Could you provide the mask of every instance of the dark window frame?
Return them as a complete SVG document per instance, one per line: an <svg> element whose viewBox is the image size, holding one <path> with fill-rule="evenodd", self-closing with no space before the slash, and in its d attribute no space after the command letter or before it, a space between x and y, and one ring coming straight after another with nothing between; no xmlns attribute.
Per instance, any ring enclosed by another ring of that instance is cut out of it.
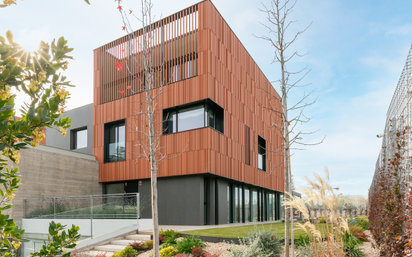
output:
<svg viewBox="0 0 412 257"><path fill-rule="evenodd" d="M250 127L249 127L245 125L245 164L250 165Z"/></svg>
<svg viewBox="0 0 412 257"><path fill-rule="evenodd" d="M207 98L202 100L189 103L164 109L163 110L163 135L167 135L172 134L203 128L209 127L222 134L224 134L224 110L221 106L217 104L211 99ZM179 112L183 114L185 110L198 106L202 106L204 111L203 116L203 126L179 131ZM172 125L169 124L170 118L169 113L175 113L176 117L175 125ZM209 117L210 113L213 113L213 117ZM176 127L176 132L173 131L174 126Z"/></svg>
<svg viewBox="0 0 412 257"><path fill-rule="evenodd" d="M88 142L87 133L87 126L86 126L70 130L70 149L72 150L83 149L88 147L87 140ZM77 132L81 131L85 130L86 130L86 147L78 148L77 145Z"/></svg>
<svg viewBox="0 0 412 257"><path fill-rule="evenodd" d="M126 161L126 143L127 139L126 132L126 121L125 119L121 119L116 121L110 122L104 124L104 163L109 163L122 161ZM117 129L122 126L124 126L125 131L124 136L125 137L124 140L125 145L124 148L125 153L124 154L124 158L112 161L109 158L109 152L108 148L110 139L109 129L114 126L118 127L117 128Z"/></svg>
<svg viewBox="0 0 412 257"><path fill-rule="evenodd" d="M266 140L262 137L259 134L258 137L258 141L257 139L258 145L258 153L257 166L259 170L266 172ZM262 167L259 167L259 156L261 155L263 156L262 160Z"/></svg>

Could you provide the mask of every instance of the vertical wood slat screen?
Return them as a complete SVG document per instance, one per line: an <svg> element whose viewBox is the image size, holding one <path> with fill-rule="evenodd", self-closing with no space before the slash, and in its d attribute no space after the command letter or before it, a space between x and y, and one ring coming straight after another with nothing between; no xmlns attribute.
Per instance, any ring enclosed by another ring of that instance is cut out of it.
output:
<svg viewBox="0 0 412 257"><path fill-rule="evenodd" d="M144 56L142 52L144 44L148 44L153 68L153 83L155 88L193 77L198 76L198 20L199 16L198 11L198 4L186 9L152 24L152 28L145 32L149 39L145 42L143 33L143 29L131 33L99 48L100 56L100 81L101 85L100 96L100 104L117 100L123 97L140 93L144 91L144 83L145 77L143 73ZM116 70L116 63L122 63L122 71Z"/></svg>

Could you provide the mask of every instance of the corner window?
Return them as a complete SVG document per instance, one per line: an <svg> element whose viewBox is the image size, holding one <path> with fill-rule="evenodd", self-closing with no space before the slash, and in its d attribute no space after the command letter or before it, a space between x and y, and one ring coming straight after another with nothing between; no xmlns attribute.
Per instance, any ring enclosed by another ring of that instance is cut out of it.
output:
<svg viewBox="0 0 412 257"><path fill-rule="evenodd" d="M72 150L77 149L86 148L87 146L87 127L85 128L78 129L74 130L71 130L71 148Z"/></svg>
<svg viewBox="0 0 412 257"><path fill-rule="evenodd" d="M263 170L261 171L266 171L266 140L259 136L258 137L258 169Z"/></svg>
<svg viewBox="0 0 412 257"><path fill-rule="evenodd" d="M186 131L199 128L207 127L211 127L220 132L224 133L223 109L218 105L209 99L196 102L179 106L174 107L163 110L163 134L168 134Z"/></svg>
<svg viewBox="0 0 412 257"><path fill-rule="evenodd" d="M126 156L125 141L125 120L122 120L114 122L108 123L104 125L104 162L111 162L124 161Z"/></svg>

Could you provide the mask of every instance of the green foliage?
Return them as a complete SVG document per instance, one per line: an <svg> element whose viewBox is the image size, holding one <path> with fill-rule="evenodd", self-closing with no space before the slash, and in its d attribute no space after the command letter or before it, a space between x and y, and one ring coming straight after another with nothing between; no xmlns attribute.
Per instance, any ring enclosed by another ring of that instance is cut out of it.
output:
<svg viewBox="0 0 412 257"><path fill-rule="evenodd" d="M201 239L193 237L184 237L184 238L176 243L176 249L177 249L179 253L190 253L193 247L204 247L205 245Z"/></svg>
<svg viewBox="0 0 412 257"><path fill-rule="evenodd" d="M170 257L175 255L180 252L172 246L168 246L170 247L162 248L164 249L160 250L159 255L161 257Z"/></svg>
<svg viewBox="0 0 412 257"><path fill-rule="evenodd" d="M318 218L319 223L326 223L327 221L326 217L320 216Z"/></svg>
<svg viewBox="0 0 412 257"><path fill-rule="evenodd" d="M153 247L153 240L146 240L148 241L144 241L143 243L148 249L152 249Z"/></svg>
<svg viewBox="0 0 412 257"><path fill-rule="evenodd" d="M127 246L125 249L119 252L114 253L113 256L116 257L133 257L137 255L137 251L130 246Z"/></svg>
<svg viewBox="0 0 412 257"><path fill-rule="evenodd" d="M164 230L162 228L159 233L162 236L166 237L166 240L170 238L173 239L175 239L179 237L180 235L177 231L171 230L162 231Z"/></svg>
<svg viewBox="0 0 412 257"><path fill-rule="evenodd" d="M296 240L294 246L295 244L295 248L299 248L300 246L304 246L309 245L310 241L308 236L307 235L305 236L299 235L298 239Z"/></svg>
<svg viewBox="0 0 412 257"><path fill-rule="evenodd" d="M58 128L62 134L66 135L66 129L70 127L70 118L61 119L60 115L63 111L69 93L65 90L65 86L73 86L58 72L67 68L67 59L72 59L67 54L74 49L67 47L67 42L62 36L57 42L53 41L50 45L42 41L37 51L31 52L25 51L22 46L15 42L11 31L6 31L6 39L0 36L0 155L0 205L0 256L11 256L21 245L21 237L24 231L19 229L15 223L4 211L13 207L11 201L14 197L14 192L18 189L20 180L17 176L17 168L10 170L6 168L7 164L6 158L17 164L20 160L19 150L28 148L28 143L35 148L45 137L43 131L45 127ZM50 223L49 232L49 242L39 252L32 255L37 256L55 256L50 254L62 254L66 256L67 249L75 246L75 242L78 238L78 227L73 227L66 232L58 233L65 228L60 224ZM14 104L16 96L11 93L12 88L29 96L30 100L21 110L22 115L20 119L16 119L15 114L16 113Z"/></svg>
<svg viewBox="0 0 412 257"><path fill-rule="evenodd" d="M345 256L354 257L360 257L365 256L365 255L359 247L359 246L362 242L352 234L346 231L345 231L343 236L344 238L344 248Z"/></svg>
<svg viewBox="0 0 412 257"><path fill-rule="evenodd" d="M367 220L367 216L359 216L354 219L363 220Z"/></svg>
<svg viewBox="0 0 412 257"><path fill-rule="evenodd" d="M362 228L364 230L369 230L370 228L370 224L369 220L358 217L354 219L348 219L348 225L351 226L358 226Z"/></svg>
<svg viewBox="0 0 412 257"><path fill-rule="evenodd" d="M362 227L358 226L349 226L349 230L351 234L360 233L364 231Z"/></svg>
<svg viewBox="0 0 412 257"><path fill-rule="evenodd" d="M80 238L80 234L78 233L79 227L74 225L66 232L65 229L66 226L59 223L56 224L53 220L49 226L49 232L48 243L42 247L41 251L34 253L30 253L31 256L39 256L43 257L54 256L61 256L66 257L70 256L70 252L67 252L67 249L72 249L76 247L76 241Z"/></svg>
<svg viewBox="0 0 412 257"><path fill-rule="evenodd" d="M283 244L277 239L276 235L273 231L264 229L260 230L255 226L255 230L248 233L248 236L242 239L240 243L244 246L241 250L236 247L230 248L230 256L235 257L241 257L260 256L264 257L275 256L280 256L283 250Z"/></svg>

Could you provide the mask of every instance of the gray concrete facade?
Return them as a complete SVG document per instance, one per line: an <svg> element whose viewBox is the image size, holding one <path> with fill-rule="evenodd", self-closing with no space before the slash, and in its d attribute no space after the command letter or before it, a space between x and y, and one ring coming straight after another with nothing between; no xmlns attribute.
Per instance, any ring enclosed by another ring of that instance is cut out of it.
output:
<svg viewBox="0 0 412 257"><path fill-rule="evenodd" d="M226 224L230 222L229 216L228 187L235 184L241 186L255 189L261 192L269 192L274 193L274 191L262 188L210 174L200 174L198 175L181 176L162 178L158 178L158 202L159 224L164 225L191 225L198 226L220 224ZM150 203L151 187L150 179L144 179L142 180L117 182L105 184L105 193L131 193L138 192L140 196L146 203L142 212L142 218L151 218L151 207ZM265 221L264 216L261 215L260 221ZM277 220L281 219L278 216Z"/></svg>
<svg viewBox="0 0 412 257"><path fill-rule="evenodd" d="M18 190L15 197L12 202L14 207L6 212L16 220L22 220L24 210L23 199L51 197L87 195L98 195L102 194L102 186L99 182L98 178L99 172L99 165L94 156L54 148L40 145L36 148L21 150L21 159L19 165L10 164L8 168L18 167L21 180L20 188Z"/></svg>
<svg viewBox="0 0 412 257"><path fill-rule="evenodd" d="M67 132L67 136L63 137L60 132L50 128L46 128L46 145L53 147L91 155L93 154L93 104L89 104L84 106L80 107L64 112L61 116L61 118L70 117L71 121L71 126ZM73 149L73 134L76 130L87 128L87 147L77 149Z"/></svg>

